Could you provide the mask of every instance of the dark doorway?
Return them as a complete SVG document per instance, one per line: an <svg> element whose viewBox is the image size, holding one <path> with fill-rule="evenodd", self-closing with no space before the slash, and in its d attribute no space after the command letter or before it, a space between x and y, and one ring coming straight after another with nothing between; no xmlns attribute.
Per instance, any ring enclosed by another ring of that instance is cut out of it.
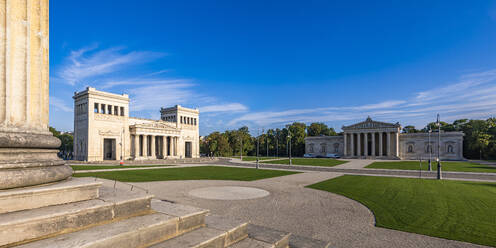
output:
<svg viewBox="0 0 496 248"><path fill-rule="evenodd" d="M192 146L191 142L185 142L185 157L187 158L191 158L192 156Z"/></svg>
<svg viewBox="0 0 496 248"><path fill-rule="evenodd" d="M104 139L104 160L116 160L116 151L115 146L116 148L116 140L114 139Z"/></svg>

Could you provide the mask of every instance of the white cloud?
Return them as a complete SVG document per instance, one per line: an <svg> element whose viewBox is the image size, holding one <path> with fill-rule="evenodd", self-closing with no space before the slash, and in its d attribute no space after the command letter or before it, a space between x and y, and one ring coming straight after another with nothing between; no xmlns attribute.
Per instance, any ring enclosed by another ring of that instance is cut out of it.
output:
<svg viewBox="0 0 496 248"><path fill-rule="evenodd" d="M392 100L394 101L387 101L375 104L363 105L364 106L354 107L354 109L359 110L365 110L380 109L389 108L393 107L406 103L406 101L396 101Z"/></svg>
<svg viewBox="0 0 496 248"><path fill-rule="evenodd" d="M200 107L200 111L201 113L220 112L243 112L248 110L248 106L247 108L245 105L238 103L227 103L229 104L214 105L210 105L202 107Z"/></svg>
<svg viewBox="0 0 496 248"><path fill-rule="evenodd" d="M72 52L61 67L56 72L56 78L68 84L73 85L79 84L91 79L118 71L120 71L127 67L148 61L156 59L165 55L164 53L151 52L145 51L137 51L125 52L123 47L117 47L101 50L97 50L97 46L90 46Z"/></svg>

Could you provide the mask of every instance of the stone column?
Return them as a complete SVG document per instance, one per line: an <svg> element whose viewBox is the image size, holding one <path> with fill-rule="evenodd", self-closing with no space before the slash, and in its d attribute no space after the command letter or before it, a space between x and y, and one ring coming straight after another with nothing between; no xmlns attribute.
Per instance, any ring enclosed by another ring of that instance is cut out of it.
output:
<svg viewBox="0 0 496 248"><path fill-rule="evenodd" d="M178 147L178 139L179 139L178 137L174 137L174 155L177 156L178 154L177 145Z"/></svg>
<svg viewBox="0 0 496 248"><path fill-rule="evenodd" d="M369 133L364 133L363 136L363 154L366 158L369 154Z"/></svg>
<svg viewBox="0 0 496 248"><path fill-rule="evenodd" d="M351 157L355 156L355 135L354 133L350 133L350 155Z"/></svg>
<svg viewBox="0 0 496 248"><path fill-rule="evenodd" d="M383 155L383 133L381 132L379 132L379 156L382 157Z"/></svg>
<svg viewBox="0 0 496 248"><path fill-rule="evenodd" d="M143 135L143 157L148 157L148 135Z"/></svg>
<svg viewBox="0 0 496 248"><path fill-rule="evenodd" d="M167 136L162 136L162 158L165 159L167 155Z"/></svg>
<svg viewBox="0 0 496 248"><path fill-rule="evenodd" d="M372 139L371 153L372 153L371 155L375 157L376 155L375 146L376 142L375 139L375 135L376 133L374 132L372 133L371 134Z"/></svg>
<svg viewBox="0 0 496 248"><path fill-rule="evenodd" d="M30 1L8 0L0 0L0 189L12 188L36 185L58 181L65 179L72 175L72 169L56 156L61 142L48 131L49 105L49 13L48 0Z"/></svg>
<svg viewBox="0 0 496 248"><path fill-rule="evenodd" d="M395 132L395 156L398 157L399 157L399 132Z"/></svg>
<svg viewBox="0 0 496 248"><path fill-rule="evenodd" d="M387 132L387 157L390 157L391 155L391 143L390 132Z"/></svg>
<svg viewBox="0 0 496 248"><path fill-rule="evenodd" d="M171 136L171 156L175 156L175 137L173 136Z"/></svg>
<svg viewBox="0 0 496 248"><path fill-rule="evenodd" d="M135 160L138 156L139 158L140 146L139 139L139 135L137 134L135 135L134 136L134 144L135 142L134 153L135 155L134 156Z"/></svg>
<svg viewBox="0 0 496 248"><path fill-rule="evenodd" d="M347 135L349 134L345 133L344 134L344 140L343 155L346 156L347 156Z"/></svg>
<svg viewBox="0 0 496 248"><path fill-rule="evenodd" d="M156 158L156 143L155 136L153 135L151 135L151 148L150 146L151 152L151 156L152 158Z"/></svg>
<svg viewBox="0 0 496 248"><path fill-rule="evenodd" d="M357 133L357 156L359 156L360 158L361 154L361 133Z"/></svg>

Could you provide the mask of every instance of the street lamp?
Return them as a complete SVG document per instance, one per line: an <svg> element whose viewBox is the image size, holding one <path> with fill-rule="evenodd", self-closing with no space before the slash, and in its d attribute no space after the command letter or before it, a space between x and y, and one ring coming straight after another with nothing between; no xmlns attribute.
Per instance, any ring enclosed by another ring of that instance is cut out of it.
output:
<svg viewBox="0 0 496 248"><path fill-rule="evenodd" d="M240 159L242 162L243 148L243 139L241 135L240 136Z"/></svg>
<svg viewBox="0 0 496 248"><path fill-rule="evenodd" d="M440 154L440 146L441 148L440 141L440 118L439 114L437 114L437 118L438 134L438 149L437 164L438 168L437 175L437 179L440 180L442 179L441 169Z"/></svg>
<svg viewBox="0 0 496 248"><path fill-rule="evenodd" d="M288 127L288 132L289 148L289 165L292 165L291 148L291 134L289 129Z"/></svg>
<svg viewBox="0 0 496 248"><path fill-rule="evenodd" d="M429 152L428 169L430 171L432 171L431 161L432 151L432 145L430 141L430 137L432 132L432 130L431 126L429 126L428 135L428 146Z"/></svg>
<svg viewBox="0 0 496 248"><path fill-rule="evenodd" d="M267 151L266 152L266 156L269 157L269 147L268 136L269 136L267 132L266 141Z"/></svg>
<svg viewBox="0 0 496 248"><path fill-rule="evenodd" d="M278 133L276 130L276 156L278 159Z"/></svg>
<svg viewBox="0 0 496 248"><path fill-rule="evenodd" d="M256 151L257 149L256 154L256 167L258 170L259 166L259 141L260 131L261 130L257 129L257 147Z"/></svg>

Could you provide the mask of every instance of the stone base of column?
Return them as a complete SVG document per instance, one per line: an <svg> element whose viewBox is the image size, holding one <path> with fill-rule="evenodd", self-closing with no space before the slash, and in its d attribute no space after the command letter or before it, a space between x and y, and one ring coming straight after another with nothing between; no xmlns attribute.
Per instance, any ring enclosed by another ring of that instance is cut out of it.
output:
<svg viewBox="0 0 496 248"><path fill-rule="evenodd" d="M0 131L0 189L4 189L31 186L49 183L63 180L71 176L73 171L71 167L65 164L65 162L57 157L57 149L60 145L60 140L50 134L14 133L10 133Z"/></svg>

